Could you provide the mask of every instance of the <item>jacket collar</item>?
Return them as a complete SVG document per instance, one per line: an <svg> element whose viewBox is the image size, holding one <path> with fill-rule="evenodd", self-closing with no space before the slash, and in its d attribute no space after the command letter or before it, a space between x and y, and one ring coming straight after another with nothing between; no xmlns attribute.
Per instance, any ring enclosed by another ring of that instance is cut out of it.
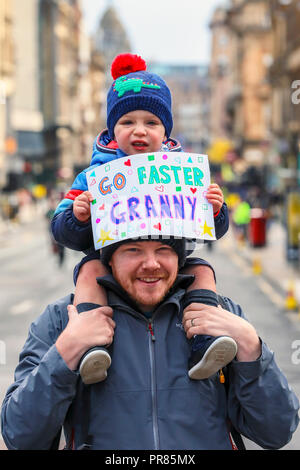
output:
<svg viewBox="0 0 300 470"><path fill-rule="evenodd" d="M138 306L130 296L127 293L117 282L111 274L102 277L98 277L97 282L108 290L110 295L110 306L120 306L128 310L134 310L130 313L138 312L142 314L139 310ZM181 299L186 288L190 286L194 280L194 276L190 275L178 274L178 275L172 287L164 299L160 304L156 306L155 311L159 307L168 303L178 303Z"/></svg>

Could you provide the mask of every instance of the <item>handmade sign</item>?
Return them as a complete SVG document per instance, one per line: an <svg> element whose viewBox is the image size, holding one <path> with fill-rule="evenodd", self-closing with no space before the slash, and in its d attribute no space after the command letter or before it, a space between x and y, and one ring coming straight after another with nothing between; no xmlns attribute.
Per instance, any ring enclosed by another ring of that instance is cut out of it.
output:
<svg viewBox="0 0 300 470"><path fill-rule="evenodd" d="M212 206L205 197L206 191L210 183L210 173L207 155L167 152L157 152L149 154L139 154L111 161L87 172L88 187L94 199L91 204L91 213L95 250L116 242L130 238L159 235L211 240L215 240L215 230Z"/></svg>

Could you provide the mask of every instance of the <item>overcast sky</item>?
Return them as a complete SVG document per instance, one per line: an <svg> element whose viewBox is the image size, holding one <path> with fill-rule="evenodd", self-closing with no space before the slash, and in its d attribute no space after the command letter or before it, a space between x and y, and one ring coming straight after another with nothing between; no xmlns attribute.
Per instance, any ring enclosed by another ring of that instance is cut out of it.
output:
<svg viewBox="0 0 300 470"><path fill-rule="evenodd" d="M210 31L208 25L215 7L226 4L226 0L82 0L82 6L87 29L91 33L95 30L108 4L113 4L128 33L132 46L133 52L139 54L146 60L155 60L172 63L187 63L196 64L208 62L210 53Z"/></svg>

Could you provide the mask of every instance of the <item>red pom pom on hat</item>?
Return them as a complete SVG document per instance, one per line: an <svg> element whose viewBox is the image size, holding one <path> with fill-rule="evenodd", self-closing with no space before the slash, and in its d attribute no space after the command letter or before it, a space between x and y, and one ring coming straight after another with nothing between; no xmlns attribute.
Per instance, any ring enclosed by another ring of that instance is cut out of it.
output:
<svg viewBox="0 0 300 470"><path fill-rule="evenodd" d="M121 54L115 57L112 63L111 68L111 74L114 80L124 75L135 72L140 71L146 71L146 63L140 56L132 54L127 53L125 54Z"/></svg>

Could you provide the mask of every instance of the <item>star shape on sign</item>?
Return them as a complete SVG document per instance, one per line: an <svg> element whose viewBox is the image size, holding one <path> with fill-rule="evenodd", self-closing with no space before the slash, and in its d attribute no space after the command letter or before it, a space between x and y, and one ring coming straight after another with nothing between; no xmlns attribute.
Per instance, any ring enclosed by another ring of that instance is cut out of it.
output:
<svg viewBox="0 0 300 470"><path fill-rule="evenodd" d="M203 229L203 231L202 235L208 234L209 236L213 237L213 235L211 231L212 231L213 227L208 226L206 222L206 219L203 226L200 226L201 229Z"/></svg>
<svg viewBox="0 0 300 470"><path fill-rule="evenodd" d="M109 233L110 235L110 231L106 232L105 230L101 229L100 237L99 238L97 242L98 244L101 240L102 241L102 245L103 247L105 242L110 240L114 240L114 238L110 238Z"/></svg>

